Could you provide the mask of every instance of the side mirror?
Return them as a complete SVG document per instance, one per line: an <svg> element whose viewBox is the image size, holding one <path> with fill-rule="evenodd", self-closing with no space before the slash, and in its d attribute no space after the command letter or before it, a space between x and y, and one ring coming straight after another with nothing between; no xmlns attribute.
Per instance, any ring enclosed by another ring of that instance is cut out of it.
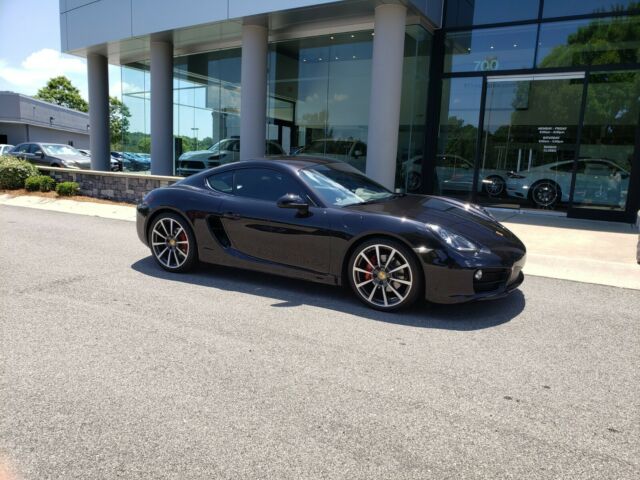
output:
<svg viewBox="0 0 640 480"><path fill-rule="evenodd" d="M363 152L360 150L355 150L352 156L357 159L363 155Z"/></svg>
<svg viewBox="0 0 640 480"><path fill-rule="evenodd" d="M40 150L39 150L35 152L34 153L35 156L40 158L44 158L44 153Z"/></svg>
<svg viewBox="0 0 640 480"><path fill-rule="evenodd" d="M299 195L289 193L279 198L276 205L280 208L295 209L302 215L308 215L309 211L309 204L302 199Z"/></svg>

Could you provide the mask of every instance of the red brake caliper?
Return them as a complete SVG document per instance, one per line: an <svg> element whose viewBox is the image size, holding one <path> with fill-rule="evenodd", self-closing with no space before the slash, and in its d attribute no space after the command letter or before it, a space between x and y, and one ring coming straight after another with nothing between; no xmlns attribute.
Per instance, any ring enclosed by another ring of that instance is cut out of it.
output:
<svg viewBox="0 0 640 480"><path fill-rule="evenodd" d="M372 273L371 273L374 267L373 268L374 261L374 257L370 257L369 260L371 262L368 262L365 268L369 273L367 273L363 276L365 276L365 280L371 280L373 277Z"/></svg>
<svg viewBox="0 0 640 480"><path fill-rule="evenodd" d="M186 241L187 241L187 237L185 232L184 231L179 234L177 241L181 242ZM187 244L181 243L180 243L176 246L178 246L182 252L186 254L187 252Z"/></svg>

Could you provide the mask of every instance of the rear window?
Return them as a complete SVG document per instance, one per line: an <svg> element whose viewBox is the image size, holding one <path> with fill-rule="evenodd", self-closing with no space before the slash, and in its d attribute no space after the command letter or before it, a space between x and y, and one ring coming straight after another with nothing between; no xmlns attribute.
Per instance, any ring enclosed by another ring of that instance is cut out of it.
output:
<svg viewBox="0 0 640 480"><path fill-rule="evenodd" d="M224 172L209 176L207 179L209 186L213 189L225 193L231 194L233 190L234 171L230 171L228 172Z"/></svg>

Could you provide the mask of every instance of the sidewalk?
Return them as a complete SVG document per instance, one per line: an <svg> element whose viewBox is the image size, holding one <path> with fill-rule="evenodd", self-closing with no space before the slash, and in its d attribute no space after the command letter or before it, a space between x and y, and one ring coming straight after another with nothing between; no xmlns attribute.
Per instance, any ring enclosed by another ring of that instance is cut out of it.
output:
<svg viewBox="0 0 640 480"><path fill-rule="evenodd" d="M527 245L528 255L524 274L640 290L640 267L635 258L638 233L635 226L628 224L571 219L565 217L495 210L494 216L517 235ZM0 205L6 205L93 216L134 222L136 216L135 207L30 196L13 196L3 193L0 197Z"/></svg>
<svg viewBox="0 0 640 480"><path fill-rule="evenodd" d="M574 219L558 216L524 212L509 212L502 210L492 210L492 214L523 241L527 247L528 253L527 264L524 270L526 274L620 287L640 290L640 266L636 261L636 251L638 239L638 231L636 225L620 223Z"/></svg>

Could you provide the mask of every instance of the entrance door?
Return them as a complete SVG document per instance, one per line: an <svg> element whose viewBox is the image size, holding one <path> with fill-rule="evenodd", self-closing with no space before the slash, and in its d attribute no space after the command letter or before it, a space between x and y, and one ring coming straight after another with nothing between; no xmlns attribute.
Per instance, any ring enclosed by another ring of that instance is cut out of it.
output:
<svg viewBox="0 0 640 480"><path fill-rule="evenodd" d="M584 72L565 74L487 77L480 148L476 156L475 192L479 201L485 204L510 207L529 206L547 209L566 209L570 201L574 163L577 152L578 130L584 81Z"/></svg>

